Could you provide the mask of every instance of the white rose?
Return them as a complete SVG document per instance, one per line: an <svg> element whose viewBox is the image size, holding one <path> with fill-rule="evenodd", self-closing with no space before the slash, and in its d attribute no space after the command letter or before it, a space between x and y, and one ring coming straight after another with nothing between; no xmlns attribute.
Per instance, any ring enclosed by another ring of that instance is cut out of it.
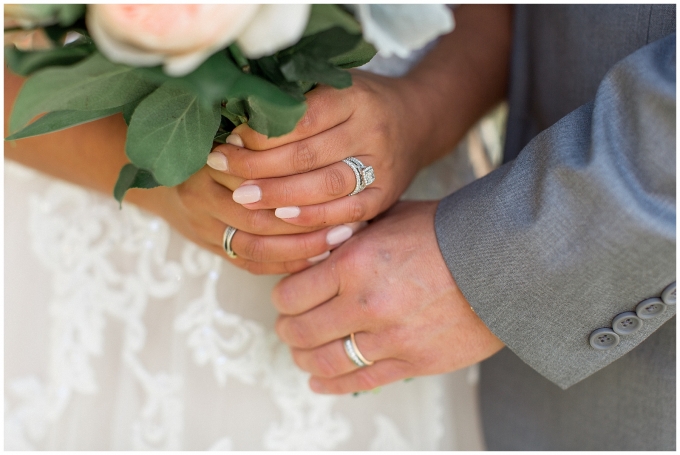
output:
<svg viewBox="0 0 680 455"><path fill-rule="evenodd" d="M433 5L412 5L400 4L396 5L374 4L361 4L351 6L362 26L362 32L365 40L373 44L381 55L387 57L394 55L405 59L412 51L419 49L440 35L451 32L454 28L454 20L452 11L446 6L441 4Z"/></svg>
<svg viewBox="0 0 680 455"><path fill-rule="evenodd" d="M99 50L112 61L135 66L152 66L163 64L166 73L173 76L181 76L191 72L216 51L236 41L247 58L258 58L294 44L300 39L306 26L311 5L224 5L124 5L96 4L88 6L87 19L88 29Z"/></svg>

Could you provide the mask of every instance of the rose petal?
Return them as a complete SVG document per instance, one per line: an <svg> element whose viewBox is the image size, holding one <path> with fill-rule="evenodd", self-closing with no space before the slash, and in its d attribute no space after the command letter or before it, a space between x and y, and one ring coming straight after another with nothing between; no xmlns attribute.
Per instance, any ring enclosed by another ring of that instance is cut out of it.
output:
<svg viewBox="0 0 680 455"><path fill-rule="evenodd" d="M381 55L388 56L395 54L402 58L406 58L410 52L420 48L440 35L451 32L454 27L453 12L444 5L405 5L361 4L355 6L358 18L362 25L363 34L365 39L376 47Z"/></svg>
<svg viewBox="0 0 680 455"><path fill-rule="evenodd" d="M311 6L307 4L287 5L272 4L272 5L262 5L251 22L239 36L237 42L244 54L250 58L258 58L266 55L270 55L297 42L301 37L305 29L309 17Z"/></svg>

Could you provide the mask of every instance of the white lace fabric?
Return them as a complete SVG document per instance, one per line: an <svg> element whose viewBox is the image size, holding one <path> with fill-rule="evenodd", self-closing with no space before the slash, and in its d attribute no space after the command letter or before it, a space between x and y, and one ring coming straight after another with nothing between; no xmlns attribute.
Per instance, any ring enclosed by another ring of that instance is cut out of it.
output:
<svg viewBox="0 0 680 455"><path fill-rule="evenodd" d="M308 375L295 366L285 345L278 340L273 330L276 313L270 301L270 290L280 277L254 277L175 234L163 220L148 215L127 203L121 212L114 200L38 174L14 163L5 162L5 450L333 450L435 450L473 447L480 440L477 433L456 430L460 415L475 419L474 401L468 399L475 387L464 380L465 373L420 378L383 387L379 392L352 396L325 396L312 393L307 385ZM465 409L455 406L456 397L464 397Z"/></svg>

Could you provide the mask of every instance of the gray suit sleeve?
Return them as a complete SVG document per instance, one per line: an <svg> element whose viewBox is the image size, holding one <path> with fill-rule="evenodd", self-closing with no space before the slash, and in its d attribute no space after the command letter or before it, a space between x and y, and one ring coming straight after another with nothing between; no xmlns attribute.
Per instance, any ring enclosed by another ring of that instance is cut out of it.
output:
<svg viewBox="0 0 680 455"><path fill-rule="evenodd" d="M621 337L619 346L605 351L591 348L588 337L595 328L611 327L614 316L634 309L640 301L657 296L675 279L675 145L676 141L675 60L675 34L647 45L616 64L604 78L593 101L577 109L533 139L514 161L441 200L434 223L441 252L456 282L480 318L520 358L543 376L565 389L626 354L675 314L674 304L657 318L645 320L639 332Z"/></svg>

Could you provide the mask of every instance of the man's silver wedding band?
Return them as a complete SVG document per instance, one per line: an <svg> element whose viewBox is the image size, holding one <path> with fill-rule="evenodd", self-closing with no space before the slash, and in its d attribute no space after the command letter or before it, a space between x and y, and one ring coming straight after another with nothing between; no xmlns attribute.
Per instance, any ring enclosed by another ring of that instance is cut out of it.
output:
<svg viewBox="0 0 680 455"><path fill-rule="evenodd" d="M352 169L355 175L356 183L354 190L348 195L351 196L357 194L364 190L369 185L375 181L375 174L372 166L366 166L359 160L353 157L349 157L342 160L345 163Z"/></svg>
<svg viewBox="0 0 680 455"><path fill-rule="evenodd" d="M223 234L222 242L223 248L227 255L231 258L236 258L237 256L231 247L231 243L234 235L237 231L237 229L231 226L227 226Z"/></svg>
<svg viewBox="0 0 680 455"><path fill-rule="evenodd" d="M354 333L351 333L350 335L344 338L343 343L345 351L347 355L354 364L361 368L361 367L373 365L374 361L370 361L365 358L360 352L357 346L355 339Z"/></svg>

